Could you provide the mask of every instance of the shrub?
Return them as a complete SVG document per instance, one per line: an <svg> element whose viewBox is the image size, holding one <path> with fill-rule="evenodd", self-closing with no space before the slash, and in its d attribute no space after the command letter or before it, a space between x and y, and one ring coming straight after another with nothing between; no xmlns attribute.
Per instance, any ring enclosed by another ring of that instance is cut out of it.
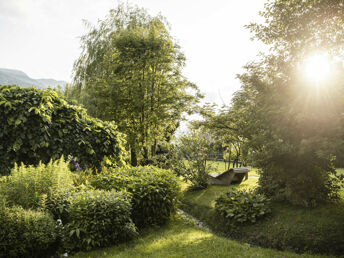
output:
<svg viewBox="0 0 344 258"><path fill-rule="evenodd" d="M114 189L119 190L124 189L132 194L133 216L133 220L137 226L141 227L151 225L161 225L167 222L172 214L176 212L178 200L180 193L180 188L178 184L176 176L170 171L153 167L133 167L125 169L118 168L109 170L105 170L100 174L91 179L91 184L96 188L109 190L110 189Z"/></svg>
<svg viewBox="0 0 344 258"><path fill-rule="evenodd" d="M68 164L62 159L55 161L51 161L46 165L41 163L36 167L22 165L18 167L17 165L13 168L10 175L3 178L0 182L0 194L5 196L10 205L19 205L25 208L44 208L45 202L52 192L56 192L60 189L71 188L73 184L72 175L68 167Z"/></svg>
<svg viewBox="0 0 344 258"><path fill-rule="evenodd" d="M47 200L46 204L46 208L53 216L55 220L60 220L64 222L67 221L68 217L69 199L70 198L72 194L77 192L75 188L71 188L73 189L60 189L51 193L51 194Z"/></svg>
<svg viewBox="0 0 344 258"><path fill-rule="evenodd" d="M122 146L122 135L116 131L116 127L113 123L107 122L92 118L86 114L86 111L78 106L70 105L54 91L49 89L39 90L33 87L27 88L5 85L7 86L0 86L0 150L2 154L0 157L0 174L8 174L14 163L23 163L27 165L36 165L41 161L46 164L52 158L56 159L63 155L66 157L69 155L76 157L78 162L82 168L100 168L102 160L106 157L117 165L123 163L124 150Z"/></svg>
<svg viewBox="0 0 344 258"><path fill-rule="evenodd" d="M271 198L277 200L286 200L295 205L298 205L306 207L315 207L321 203L339 200L340 198L341 180L336 176L336 172L332 162L333 162L332 158L325 158L321 159L316 157L316 153L299 155L296 151L293 155L293 162L280 160L271 160L271 162L264 162L266 158L259 153L255 156L260 158L255 162L264 163L264 164L257 165L261 167L258 191Z"/></svg>
<svg viewBox="0 0 344 258"><path fill-rule="evenodd" d="M237 190L229 192L221 196L216 200L215 204L215 208L217 212L227 219L228 224L231 225L240 224L245 222L249 222L254 223L259 219L263 217L271 212L270 204L268 200L263 195L257 194L252 191Z"/></svg>
<svg viewBox="0 0 344 258"><path fill-rule="evenodd" d="M128 193L123 192L96 190L90 190L86 191L82 191L72 194L68 199L68 215L67 220L63 222L67 231L69 238L65 246L67 249L74 250L88 250L95 247L107 246L132 237L136 234L136 229L131 219L131 208L130 197Z"/></svg>
<svg viewBox="0 0 344 258"><path fill-rule="evenodd" d="M180 158L179 167L177 169L177 173L183 176L184 180L190 182L192 189L202 189L208 186L209 173L212 167L207 163L209 156L212 151L212 139L210 135L205 133L200 130L192 130L189 135L184 135L179 138L179 142L177 146Z"/></svg>
<svg viewBox="0 0 344 258"><path fill-rule="evenodd" d="M50 254L53 254L56 249L57 234L56 231L56 223L50 215L40 211L24 210L23 208L19 207L8 208L2 205L0 212L0 257L46 257Z"/></svg>

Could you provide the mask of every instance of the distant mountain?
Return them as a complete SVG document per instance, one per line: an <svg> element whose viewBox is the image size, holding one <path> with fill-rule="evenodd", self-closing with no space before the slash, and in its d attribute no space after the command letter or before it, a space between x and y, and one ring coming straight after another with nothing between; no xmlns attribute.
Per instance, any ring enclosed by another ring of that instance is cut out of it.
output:
<svg viewBox="0 0 344 258"><path fill-rule="evenodd" d="M50 87L55 87L58 85L64 86L67 83L64 81L59 81L52 79L35 79L31 78L26 74L23 72L18 70L10 69L0 68L0 85L11 85L13 84L18 85L24 87L32 86L36 86L38 88L42 89Z"/></svg>

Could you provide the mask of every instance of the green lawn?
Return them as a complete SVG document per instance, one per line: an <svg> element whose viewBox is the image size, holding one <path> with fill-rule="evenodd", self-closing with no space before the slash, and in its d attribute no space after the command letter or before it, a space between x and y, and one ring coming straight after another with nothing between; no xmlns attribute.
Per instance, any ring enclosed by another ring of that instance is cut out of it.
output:
<svg viewBox="0 0 344 258"><path fill-rule="evenodd" d="M220 173L226 171L226 169L227 167L228 169L228 163L227 166L225 169L225 162L221 161L208 161L207 164L211 165L212 168L210 172L211 174L214 173ZM251 168L251 171L249 172L249 176L258 176L257 171L255 168ZM232 165L231 163L231 167L232 169ZM344 172L344 169L343 170Z"/></svg>
<svg viewBox="0 0 344 258"><path fill-rule="evenodd" d="M164 227L151 229L141 233L140 237L128 243L84 253L81 252L72 257L192 257L327 257L307 254L299 255L289 252L256 247L247 243L256 243L266 247L272 244L273 248L290 249L289 245L299 241L301 247L308 243L303 240L310 235L315 244L325 244L343 247L344 217L344 202L339 205L329 205L311 210L275 203L272 216L254 225L249 225L242 228L240 233L235 236L227 235L240 241L235 241L206 231L179 216ZM231 188L249 189L256 186L258 178L252 177L238 185L224 186L210 186L204 190L186 192L188 184L182 182L182 188L184 192L184 209L188 212L204 221L215 228L218 233L223 234L219 228L221 224L216 218L214 207L214 202L217 197ZM224 162L216 162L217 170L213 170L212 173L221 172L224 168ZM335 243L328 242L322 237L326 235L330 239L335 239ZM248 176L257 175L256 170L252 169ZM284 242L287 246L279 246L279 242ZM343 173L344 169L339 169Z"/></svg>
<svg viewBox="0 0 344 258"><path fill-rule="evenodd" d="M72 257L78 257L83 258L90 257L94 258L103 257L154 257L216 257L294 257L321 257L312 255L298 255L293 253L261 248L257 247L253 247L248 244L243 244L221 237L215 235L199 228L192 223L180 217L178 217L167 225L161 228L156 228L144 233L143 236L131 242L108 248L101 249L85 253L81 252Z"/></svg>
<svg viewBox="0 0 344 258"><path fill-rule="evenodd" d="M336 168L337 174L342 175L344 175L344 168L337 168L337 170Z"/></svg>
<svg viewBox="0 0 344 258"><path fill-rule="evenodd" d="M238 185L222 186L211 185L207 189L195 191L184 191L183 209L207 224L218 233L226 235L233 239L245 242L252 243L267 247L271 247L281 249L288 249L300 252L307 250L311 250L318 253L339 253L344 252L344 200L333 204L328 204L312 209L306 209L289 205L285 203L272 203L272 214L267 218L253 225L242 225L238 230L226 229L221 219L216 213L214 209L215 201L217 197L231 189L235 188L244 189L254 188L257 184L258 178L252 177ZM340 173L344 173L344 169L337 169ZM183 189L187 189L185 185Z"/></svg>
<svg viewBox="0 0 344 258"><path fill-rule="evenodd" d="M254 188L257 184L258 178L247 178L249 179L244 181L240 184L230 185L231 186L212 185L208 186L205 190L184 192L184 201L191 203L194 203L201 206L206 206L210 208L213 208L215 203L215 199L221 195L222 194L230 190L235 188L238 189L250 189ZM186 189L185 185L183 189Z"/></svg>

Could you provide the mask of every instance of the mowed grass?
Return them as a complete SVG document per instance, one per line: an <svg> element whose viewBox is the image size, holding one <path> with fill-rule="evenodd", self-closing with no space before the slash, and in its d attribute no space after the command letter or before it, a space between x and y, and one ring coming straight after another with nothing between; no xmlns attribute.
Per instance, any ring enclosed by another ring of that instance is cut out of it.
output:
<svg viewBox="0 0 344 258"><path fill-rule="evenodd" d="M238 242L206 231L200 228L188 220L183 218L179 215L165 226L158 228L153 228L140 233L140 237L132 241L115 246L100 249L88 252L80 252L71 257L81 258L112 257L176 257L331 257L311 254L306 254L300 255L290 252L257 247L246 243L254 236L262 239L262 241L271 241L280 237L295 237L296 239L300 236L299 232L295 232L295 227L299 227L301 232L313 229L319 227L313 232L315 238L319 237L320 229L325 228L333 222L344 217L344 214L337 211L336 216L333 215L333 209L330 207L323 207L316 210L305 210L301 208L288 206L281 204L275 204L273 208L273 212L275 216L256 225L250 228L250 226L243 229L244 233L251 231L250 239L238 239L243 242ZM233 188L247 189L254 188L257 184L258 178L252 177L238 185L224 186L209 186L206 190L186 192L188 184L184 182L181 183L185 195L183 200L193 204L197 215L197 209L205 216L211 217L214 213L214 201L221 194ZM219 168L212 173L224 172L224 162L216 162ZM253 168L249 175L257 176L256 170ZM267 234L271 233L271 239L264 238L263 234ZM314 225L314 218L318 219ZM339 231L343 229L338 228ZM280 231L276 230L277 227Z"/></svg>
<svg viewBox="0 0 344 258"><path fill-rule="evenodd" d="M241 183L228 186L224 186L210 185L207 189L194 191L184 191L183 209L187 212L204 222L214 230L219 233L242 242L258 244L265 247L269 247L293 250L297 252L303 252L307 250L311 250L316 253L333 253L335 254L344 253L344 191L341 191L342 196L342 200L336 203L321 205L317 208L307 209L284 203L272 202L272 214L263 220L255 224L245 224L239 227L237 231L233 233L222 224L221 219L216 213L214 208L216 199L222 194L227 192L232 189L252 189L256 187L258 182L258 177L249 177L249 179ZM343 173L344 169L337 169L338 173ZM183 189L188 189L185 185Z"/></svg>
<svg viewBox="0 0 344 258"><path fill-rule="evenodd" d="M218 258L223 257L308 257L322 257L311 255L298 255L293 253L261 248L257 247L253 247L248 244L243 244L221 237L215 235L200 228L187 220L179 216L164 227L154 229L144 232L141 237L131 242L108 248L101 249L89 252L81 252L71 257L85 258L88 257L92 258L105 257L131 257L199 257L214 257Z"/></svg>
<svg viewBox="0 0 344 258"><path fill-rule="evenodd" d="M222 161L208 161L207 164L209 164L211 167L210 174L217 173L225 172L228 168L228 163L226 164ZM250 168L249 176L259 176L256 168ZM232 168L233 167L231 163L230 168ZM344 173L344 168L343 171Z"/></svg>
<svg viewBox="0 0 344 258"><path fill-rule="evenodd" d="M338 175L344 175L344 168L337 168L336 170Z"/></svg>
<svg viewBox="0 0 344 258"><path fill-rule="evenodd" d="M248 179L244 181L243 180L241 184L234 184L229 186L217 185L209 185L206 189L202 190L194 191L190 191L184 192L184 201L196 204L200 206L205 206L210 208L214 208L215 202L215 201L218 197L224 193L225 193L232 189L241 189L245 190L252 189L257 186L258 178L248 178ZM183 189L187 189L186 184L183 188Z"/></svg>

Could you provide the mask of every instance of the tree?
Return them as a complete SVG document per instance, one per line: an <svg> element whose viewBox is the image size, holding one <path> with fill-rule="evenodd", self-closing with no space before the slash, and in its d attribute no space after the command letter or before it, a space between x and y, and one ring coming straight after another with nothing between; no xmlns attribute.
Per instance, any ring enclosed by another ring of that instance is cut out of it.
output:
<svg viewBox="0 0 344 258"><path fill-rule="evenodd" d="M54 91L49 89L39 90L33 87L25 88L12 85L2 85L0 89L0 175L9 173L15 162L18 164L22 162L27 165L36 165L40 162L47 163L52 159L59 159L63 154L65 158L70 155L76 159L82 168L100 169L104 161L112 161L112 165L125 165L126 155L123 144L123 135L117 131L116 126L110 122L104 122L98 119L95 119L87 115L85 110L78 106L70 105L60 96Z"/></svg>
<svg viewBox="0 0 344 258"><path fill-rule="evenodd" d="M260 14L267 19L264 24L251 24L247 27L255 34L254 38L261 40L270 46L271 51L263 55L259 62L251 63L246 66L246 72L238 76L242 84L242 88L234 96L231 109L240 114L239 121L246 124L246 129L240 131L241 136L247 140L247 144L254 157L254 164L261 169L260 190L272 196L279 195L293 203L305 206L312 206L321 201L338 198L338 187L333 176L335 172L332 163L334 154L338 146L343 144L343 123L344 101L342 64L334 60L343 57L344 36L343 1L311 0L277 0L269 2L265 5L265 11ZM332 62L330 79L316 83L305 80L300 71L305 59L314 52L326 52Z"/></svg>
<svg viewBox="0 0 344 258"><path fill-rule="evenodd" d="M218 143L220 143L224 153L225 164L228 160L228 169L230 166L230 162L233 158L233 167L239 165L239 160L241 160L241 164L246 164L247 152L246 145L245 147L246 138L243 138L244 130L247 130L246 123L241 113L233 107L224 106L218 111L216 105L205 105L201 110L201 114L204 120L198 121L193 121L192 123L195 128L200 128L213 136L214 140Z"/></svg>
<svg viewBox="0 0 344 258"><path fill-rule="evenodd" d="M134 7L121 5L116 9L111 11L105 20L100 22L98 26L91 29L81 40L82 54L75 63L74 70L74 86L67 91L68 98L75 98L86 107L89 113L101 119L115 121L119 130L127 135L127 141L131 154L131 165L137 165L137 159L141 157L143 163L155 155L156 149L159 143L168 142L182 120L184 112L191 113L201 96L196 85L190 82L182 76L182 69L185 63L185 58L178 45L170 34L167 23L163 17L159 15L154 17L150 16L145 10Z"/></svg>

